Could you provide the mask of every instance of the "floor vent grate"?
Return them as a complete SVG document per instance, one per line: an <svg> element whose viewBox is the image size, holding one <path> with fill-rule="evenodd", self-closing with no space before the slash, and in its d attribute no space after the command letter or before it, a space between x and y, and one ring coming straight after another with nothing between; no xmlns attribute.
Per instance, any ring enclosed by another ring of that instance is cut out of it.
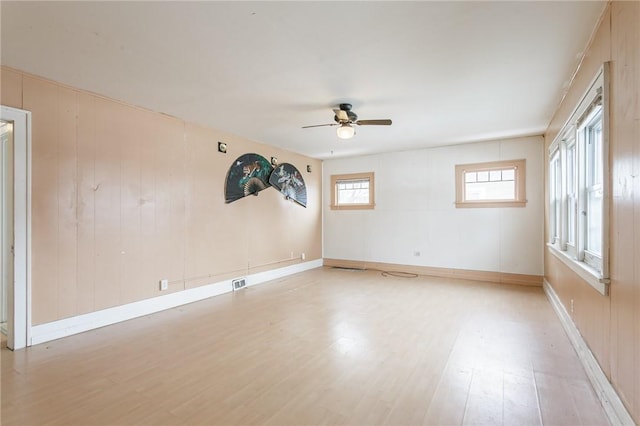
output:
<svg viewBox="0 0 640 426"><path fill-rule="evenodd" d="M233 291L236 291L246 287L246 279L244 278L240 278L238 279L232 280L232 285Z"/></svg>

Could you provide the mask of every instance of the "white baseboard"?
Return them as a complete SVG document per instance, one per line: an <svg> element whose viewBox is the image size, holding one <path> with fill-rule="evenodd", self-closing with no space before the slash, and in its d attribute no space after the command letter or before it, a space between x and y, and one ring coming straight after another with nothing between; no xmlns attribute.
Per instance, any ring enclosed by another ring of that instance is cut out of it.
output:
<svg viewBox="0 0 640 426"><path fill-rule="evenodd" d="M624 406L619 397L598 363L595 357L580 334L573 321L550 284L545 279L543 283L543 288L553 308L560 320L562 325L579 357L589 379L601 403L610 422L614 426L634 426L635 424L631 416Z"/></svg>
<svg viewBox="0 0 640 426"><path fill-rule="evenodd" d="M109 325L205 299L232 291L231 279L210 284L115 307L31 327L29 346L42 343ZM323 263L322 258L311 261L246 276L248 286L260 284L275 279L316 268L321 267Z"/></svg>
<svg viewBox="0 0 640 426"><path fill-rule="evenodd" d="M305 262L263 272L253 274L247 277L247 285L251 286L294 274L323 266L323 258L311 261Z"/></svg>

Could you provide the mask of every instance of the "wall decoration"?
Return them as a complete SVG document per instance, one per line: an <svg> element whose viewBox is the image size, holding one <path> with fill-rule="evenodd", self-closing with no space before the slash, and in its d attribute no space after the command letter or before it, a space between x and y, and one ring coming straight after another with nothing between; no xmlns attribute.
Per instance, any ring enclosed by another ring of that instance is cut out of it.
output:
<svg viewBox="0 0 640 426"><path fill-rule="evenodd" d="M254 153L249 153L241 156L232 164L227 174L225 185L225 202L230 203L249 195L258 195L258 192L270 186L269 181L269 177L274 169L266 158Z"/></svg>
<svg viewBox="0 0 640 426"><path fill-rule="evenodd" d="M292 200L306 208L307 201L306 186L301 174L294 165L287 163L283 163L274 170L269 179L269 183L280 191L288 199Z"/></svg>

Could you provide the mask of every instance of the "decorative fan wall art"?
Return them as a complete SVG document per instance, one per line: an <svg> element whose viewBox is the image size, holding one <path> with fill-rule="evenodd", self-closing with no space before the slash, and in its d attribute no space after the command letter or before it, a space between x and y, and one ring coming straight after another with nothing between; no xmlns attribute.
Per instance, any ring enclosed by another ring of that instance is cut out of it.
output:
<svg viewBox="0 0 640 426"><path fill-rule="evenodd" d="M241 155L232 165L227 174L225 185L225 202L230 203L249 195L257 195L258 192L269 187L269 177L274 169L268 160L258 154L252 153Z"/></svg>
<svg viewBox="0 0 640 426"><path fill-rule="evenodd" d="M269 183L280 191L288 199L292 200L306 208L307 201L306 186L301 174L295 166L289 163L284 163L276 167L269 179Z"/></svg>

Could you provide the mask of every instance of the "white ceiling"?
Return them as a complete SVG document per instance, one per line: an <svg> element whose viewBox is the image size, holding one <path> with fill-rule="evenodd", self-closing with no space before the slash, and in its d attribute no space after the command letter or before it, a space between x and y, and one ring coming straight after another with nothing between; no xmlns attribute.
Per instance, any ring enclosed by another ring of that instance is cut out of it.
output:
<svg viewBox="0 0 640 426"><path fill-rule="evenodd" d="M496 138L543 134L581 57L605 3L591 1L531 2L401 2L397 1L235 2L12 2L0 1L2 64L163 113L318 158L325 158L462 143ZM392 118L392 127L358 127L356 137L347 141L337 139L334 126L301 130L301 126L333 122L332 108L342 102L350 102L360 119Z"/></svg>

